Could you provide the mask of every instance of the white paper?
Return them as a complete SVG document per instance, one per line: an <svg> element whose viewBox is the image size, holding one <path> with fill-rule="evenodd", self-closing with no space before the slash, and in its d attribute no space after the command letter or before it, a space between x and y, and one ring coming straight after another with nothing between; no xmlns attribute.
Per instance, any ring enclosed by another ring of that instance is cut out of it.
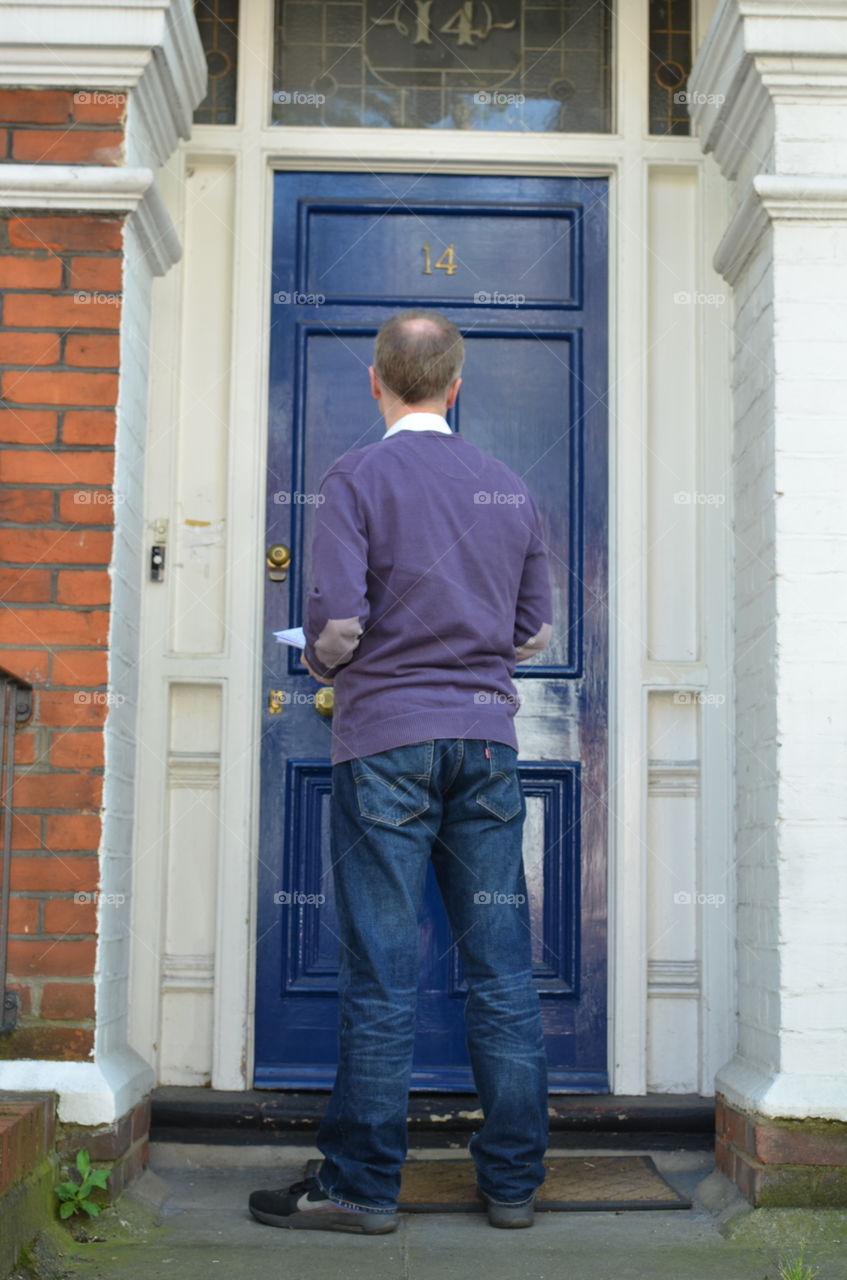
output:
<svg viewBox="0 0 847 1280"><path fill-rule="evenodd" d="M274 636L279 642L288 644L301 649L305 647L306 639L304 631L301 627L297 627L285 630L281 630L274 632Z"/></svg>

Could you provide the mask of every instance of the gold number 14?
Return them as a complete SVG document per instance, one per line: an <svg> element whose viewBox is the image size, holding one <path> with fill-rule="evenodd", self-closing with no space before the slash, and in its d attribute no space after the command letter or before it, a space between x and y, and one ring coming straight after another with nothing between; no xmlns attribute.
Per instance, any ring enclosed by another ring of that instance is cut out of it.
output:
<svg viewBox="0 0 847 1280"><path fill-rule="evenodd" d="M429 243L425 243L422 247L424 258L423 274L432 274L432 268L447 270L447 275L452 275L458 268L458 264L455 260L455 246L451 242L434 263L432 263Z"/></svg>

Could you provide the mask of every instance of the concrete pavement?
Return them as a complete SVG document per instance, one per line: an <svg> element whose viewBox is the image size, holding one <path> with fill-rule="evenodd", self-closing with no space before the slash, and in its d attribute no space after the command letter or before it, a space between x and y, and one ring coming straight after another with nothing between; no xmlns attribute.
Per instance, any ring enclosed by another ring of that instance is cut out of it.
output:
<svg viewBox="0 0 847 1280"><path fill-rule="evenodd" d="M508 1232L490 1228L484 1214L404 1215L397 1232L384 1237L274 1229L251 1220L246 1207L249 1191L264 1186L284 1186L300 1177L306 1160L319 1154L314 1147L281 1145L204 1147L187 1144L153 1144L150 1169L117 1206L83 1229L102 1240L76 1244L54 1231L37 1264L40 1275L62 1275L69 1280L249 1280L270 1277L293 1280L512 1280L625 1280L630 1277L666 1280L810 1280L811 1273L792 1275L786 1269L804 1242L806 1263L818 1268L816 1280L847 1280L847 1210L751 1210L713 1169L712 1153L682 1149L660 1151L644 1146L668 1181L693 1199L692 1210L604 1212L539 1212L531 1230ZM465 1156L465 1150L411 1148L410 1158ZM591 1155L592 1148L550 1148L548 1155ZM636 1148L604 1149L593 1154L636 1154Z"/></svg>

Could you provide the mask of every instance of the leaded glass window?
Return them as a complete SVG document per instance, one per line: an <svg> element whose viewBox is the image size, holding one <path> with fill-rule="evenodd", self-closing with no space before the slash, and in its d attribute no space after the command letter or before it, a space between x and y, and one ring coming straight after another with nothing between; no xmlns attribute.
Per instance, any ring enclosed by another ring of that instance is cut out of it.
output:
<svg viewBox="0 0 847 1280"><path fill-rule="evenodd" d="M195 110L193 117L195 124L235 124L236 118L237 63L239 0L195 0L194 13L207 61L208 77L208 94Z"/></svg>
<svg viewBox="0 0 847 1280"><path fill-rule="evenodd" d="M611 4L602 0L276 0L272 122L277 124L543 131L608 131L611 127Z"/></svg>
<svg viewBox="0 0 847 1280"><path fill-rule="evenodd" d="M650 77L649 90L650 112L650 132L654 134L673 135L688 135L690 131L690 118L688 108L687 80L692 62L691 0L650 0Z"/></svg>

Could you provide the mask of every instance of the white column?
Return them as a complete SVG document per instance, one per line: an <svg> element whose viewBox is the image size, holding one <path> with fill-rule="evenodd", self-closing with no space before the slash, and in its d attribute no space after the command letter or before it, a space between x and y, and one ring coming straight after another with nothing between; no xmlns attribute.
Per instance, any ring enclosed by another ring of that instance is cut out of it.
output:
<svg viewBox="0 0 847 1280"><path fill-rule="evenodd" d="M735 210L715 256L715 267L734 288L734 391L736 819L738 988L738 1043L735 1055L717 1074L716 1089L732 1107L768 1117L847 1119L847 817L847 554L847 358L847 0L824 0L811 10L781 0L721 0L689 79L693 113L704 149L712 152L734 188Z"/></svg>

